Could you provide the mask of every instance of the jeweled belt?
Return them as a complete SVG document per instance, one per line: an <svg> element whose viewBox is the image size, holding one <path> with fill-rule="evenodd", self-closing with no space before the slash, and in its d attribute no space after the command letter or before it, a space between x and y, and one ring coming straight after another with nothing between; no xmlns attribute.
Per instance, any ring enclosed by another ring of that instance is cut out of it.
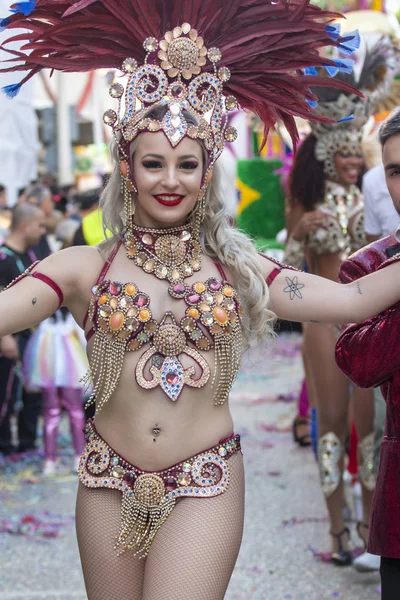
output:
<svg viewBox="0 0 400 600"><path fill-rule="evenodd" d="M220 495L228 488L230 476L227 459L240 449L240 436L233 434L216 445L164 470L152 472L144 471L132 465L111 448L96 430L93 422L89 421L85 427L86 445L81 456L78 473L81 484L91 488L109 488L119 490L122 494L121 518L120 529L115 547L119 554L132 548L140 558L145 557L158 530L171 512L177 499L185 497L207 498Z"/></svg>

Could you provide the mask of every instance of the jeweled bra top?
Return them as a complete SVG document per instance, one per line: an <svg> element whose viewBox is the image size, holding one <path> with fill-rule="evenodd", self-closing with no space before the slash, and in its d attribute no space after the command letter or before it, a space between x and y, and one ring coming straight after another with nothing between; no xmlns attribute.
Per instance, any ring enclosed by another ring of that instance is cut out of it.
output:
<svg viewBox="0 0 400 600"><path fill-rule="evenodd" d="M200 352L215 349L215 366L213 382L215 404L224 404L239 369L242 352L241 307L235 290L227 281L221 265L215 263L222 278L211 277L204 282L198 281L191 285L180 282L171 287L172 296L187 308L179 319L171 311L167 311L159 322L153 317L150 297L133 282L119 282L106 279L107 272L120 247L121 241L111 254L102 271L94 288L84 325L90 317L92 325L86 336L88 341L95 336L88 382L92 382L94 391L89 403L96 402L97 412L107 402L118 385L125 353L138 351L145 346L149 346L142 354L137 364L135 373L137 382L143 389L149 390L159 386L172 401L176 401L185 385L195 388L202 388L209 381L211 371L208 362ZM194 363L186 369L178 358L182 354L189 356ZM144 375L148 367L150 378Z"/></svg>
<svg viewBox="0 0 400 600"><path fill-rule="evenodd" d="M367 240L364 231L364 210L362 196L358 187L354 185L347 188L330 181L326 181L324 200L316 208L324 213L326 221L324 226L308 235L308 245L315 254L319 255L327 253L341 253L343 259L366 244Z"/></svg>

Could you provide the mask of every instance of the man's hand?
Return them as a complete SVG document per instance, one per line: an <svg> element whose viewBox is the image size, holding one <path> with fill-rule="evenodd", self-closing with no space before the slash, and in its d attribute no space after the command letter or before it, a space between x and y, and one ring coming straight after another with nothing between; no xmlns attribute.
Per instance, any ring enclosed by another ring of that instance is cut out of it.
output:
<svg viewBox="0 0 400 600"><path fill-rule="evenodd" d="M0 351L3 356L11 360L19 360L20 355L18 345L16 339L11 335L6 335L1 338L0 343Z"/></svg>

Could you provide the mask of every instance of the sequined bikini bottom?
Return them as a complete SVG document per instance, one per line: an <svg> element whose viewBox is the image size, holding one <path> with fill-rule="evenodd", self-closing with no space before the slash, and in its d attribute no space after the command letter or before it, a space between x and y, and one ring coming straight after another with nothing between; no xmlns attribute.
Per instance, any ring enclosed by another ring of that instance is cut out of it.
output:
<svg viewBox="0 0 400 600"><path fill-rule="evenodd" d="M135 550L134 554L142 558L148 554L152 542L158 530L174 508L176 500L186 497L197 498L208 498L220 495L228 488L230 476L227 460L241 448L239 435L233 434L216 445L164 470L152 472L144 471L129 463L109 446L96 430L93 421L88 421L85 429L86 445L81 456L78 474L82 484L90 488L107 488L119 490L122 494L121 517L120 529L115 547L119 554L127 550Z"/></svg>

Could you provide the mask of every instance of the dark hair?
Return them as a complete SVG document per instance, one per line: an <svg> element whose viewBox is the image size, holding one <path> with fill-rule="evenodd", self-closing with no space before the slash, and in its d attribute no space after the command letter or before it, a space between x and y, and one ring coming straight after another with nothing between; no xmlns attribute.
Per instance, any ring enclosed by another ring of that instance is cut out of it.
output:
<svg viewBox="0 0 400 600"><path fill-rule="evenodd" d="M317 204L323 200L324 196L325 184L324 163L315 159L315 148L317 139L313 134L309 134L301 144L296 154L290 175L289 182L289 202L292 204L299 203L308 211L314 210Z"/></svg>
<svg viewBox="0 0 400 600"><path fill-rule="evenodd" d="M379 131L379 140L383 148L386 142L392 137L400 134L400 107L396 107L385 120L382 125Z"/></svg>
<svg viewBox="0 0 400 600"><path fill-rule="evenodd" d="M0 184L0 193L3 192L7 191L6 190L6 187L2 184Z"/></svg>
<svg viewBox="0 0 400 600"><path fill-rule="evenodd" d="M100 196L100 191L102 191L98 189L94 189L82 193L76 194L73 199L74 204L77 205L80 210L87 210L98 204Z"/></svg>

